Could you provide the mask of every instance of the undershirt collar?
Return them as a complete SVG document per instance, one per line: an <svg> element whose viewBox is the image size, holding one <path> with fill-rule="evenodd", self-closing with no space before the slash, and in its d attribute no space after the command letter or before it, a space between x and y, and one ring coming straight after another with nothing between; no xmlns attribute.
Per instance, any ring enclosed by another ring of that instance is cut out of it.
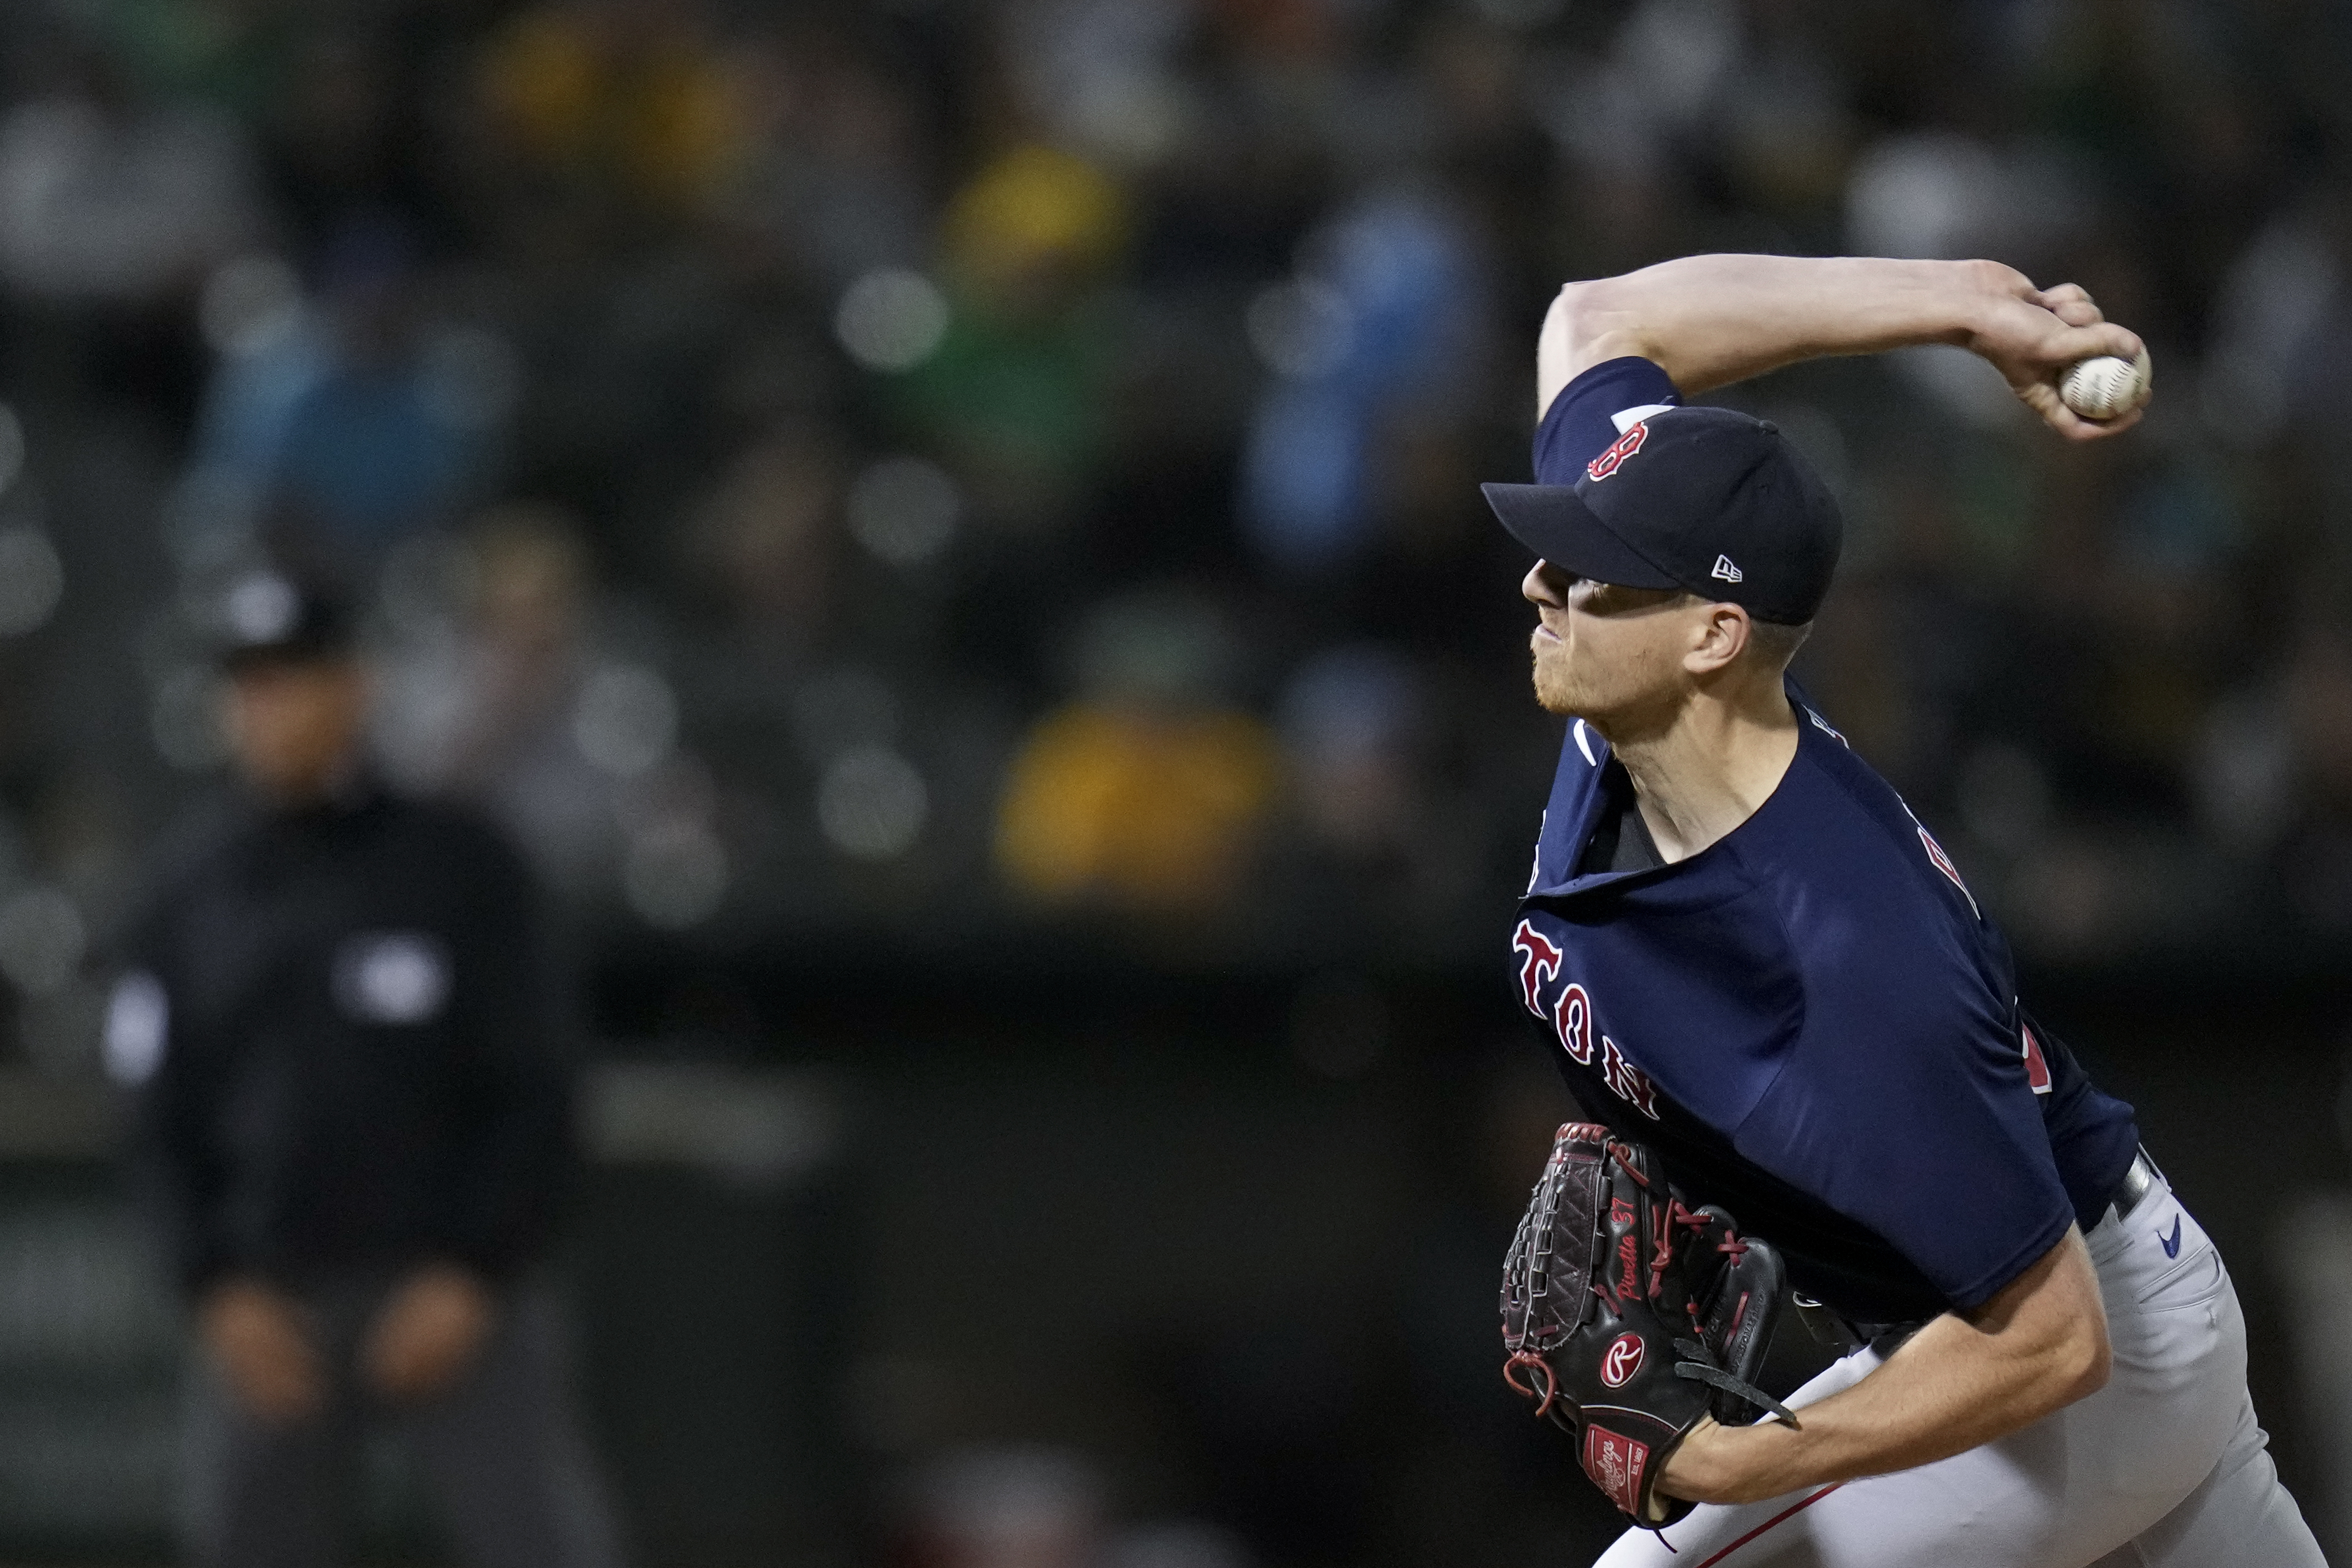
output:
<svg viewBox="0 0 2352 1568"><path fill-rule="evenodd" d="M1604 785L1610 794L1578 863L1578 876L1636 873L1657 869L1666 863L1640 812L1637 800L1621 764L1612 758Z"/></svg>

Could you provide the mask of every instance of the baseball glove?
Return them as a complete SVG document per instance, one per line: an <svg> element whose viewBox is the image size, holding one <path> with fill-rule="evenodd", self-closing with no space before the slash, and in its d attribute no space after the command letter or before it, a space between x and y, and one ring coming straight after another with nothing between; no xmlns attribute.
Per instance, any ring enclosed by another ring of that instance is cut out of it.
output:
<svg viewBox="0 0 2352 1568"><path fill-rule="evenodd" d="M1506 1261L1501 1299L1507 1382L1575 1439L1584 1472L1639 1525L1659 1530L1688 1514L1694 1504L1655 1493L1654 1481L1679 1442L1704 1415L1727 1425L1747 1425L1767 1412L1793 1427L1799 1424L1788 1408L1753 1385L1784 1298L1784 1268L1769 1245L1738 1235L1730 1215L1715 1207L1689 1209L1671 1188L1656 1155L1593 1124L1563 1124Z"/></svg>

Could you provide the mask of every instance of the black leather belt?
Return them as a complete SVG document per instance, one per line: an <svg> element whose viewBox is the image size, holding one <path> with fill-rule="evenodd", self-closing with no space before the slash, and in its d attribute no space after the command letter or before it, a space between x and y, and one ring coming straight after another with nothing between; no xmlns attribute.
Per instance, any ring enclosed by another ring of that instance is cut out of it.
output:
<svg viewBox="0 0 2352 1568"><path fill-rule="evenodd" d="M1889 1356L1930 1320L1923 1319L1894 1323L1868 1322L1853 1319L1802 1294L1792 1293L1791 1301L1799 1319L1817 1342L1835 1354L1842 1357L1867 1346L1877 1349L1883 1358Z"/></svg>
<svg viewBox="0 0 2352 1568"><path fill-rule="evenodd" d="M2165 1179L2143 1146L2137 1150L2132 1162L2109 1199L2109 1209L2119 1218L2127 1215Z"/></svg>

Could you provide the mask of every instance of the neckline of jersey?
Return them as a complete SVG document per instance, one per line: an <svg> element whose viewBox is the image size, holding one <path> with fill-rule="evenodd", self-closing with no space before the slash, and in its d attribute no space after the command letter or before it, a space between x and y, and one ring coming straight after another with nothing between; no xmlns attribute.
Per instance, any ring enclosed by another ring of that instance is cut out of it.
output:
<svg viewBox="0 0 2352 1568"><path fill-rule="evenodd" d="M1788 794L1790 782L1812 746L1843 743L1842 738L1809 706L1790 682L1783 687L1798 724L1799 743L1773 789L1745 820L1704 849L1683 859L1636 871L1609 871L1580 874L1575 872L1598 826L1600 813L1610 794L1604 777L1611 767L1623 770L1605 739L1587 725L1586 733L1601 749L1593 765L1596 787L1587 793L1570 838L1566 863L1572 870L1566 879L1537 883L1526 896L1526 900L1567 898L1637 883L1654 883L1705 873L1737 856L1736 840L1755 838L1754 826L1770 815Z"/></svg>

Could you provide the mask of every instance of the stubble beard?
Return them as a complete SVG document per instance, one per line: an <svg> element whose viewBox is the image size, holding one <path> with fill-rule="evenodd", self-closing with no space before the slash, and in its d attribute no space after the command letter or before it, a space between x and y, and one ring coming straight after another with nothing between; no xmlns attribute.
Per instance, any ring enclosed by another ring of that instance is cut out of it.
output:
<svg viewBox="0 0 2352 1568"><path fill-rule="evenodd" d="M1532 653L1532 683L1536 700L1545 711L1558 716L1571 716L1580 711L1578 685L1567 669L1564 646L1555 647L1549 658L1539 644Z"/></svg>
<svg viewBox="0 0 2352 1568"><path fill-rule="evenodd" d="M1581 719L1617 743L1622 737L1649 733L1670 727L1680 706L1672 691L1644 685L1635 671L1603 672L1609 678L1596 689L1592 668L1576 669L1564 643L1533 653L1532 681L1537 702L1551 716Z"/></svg>

